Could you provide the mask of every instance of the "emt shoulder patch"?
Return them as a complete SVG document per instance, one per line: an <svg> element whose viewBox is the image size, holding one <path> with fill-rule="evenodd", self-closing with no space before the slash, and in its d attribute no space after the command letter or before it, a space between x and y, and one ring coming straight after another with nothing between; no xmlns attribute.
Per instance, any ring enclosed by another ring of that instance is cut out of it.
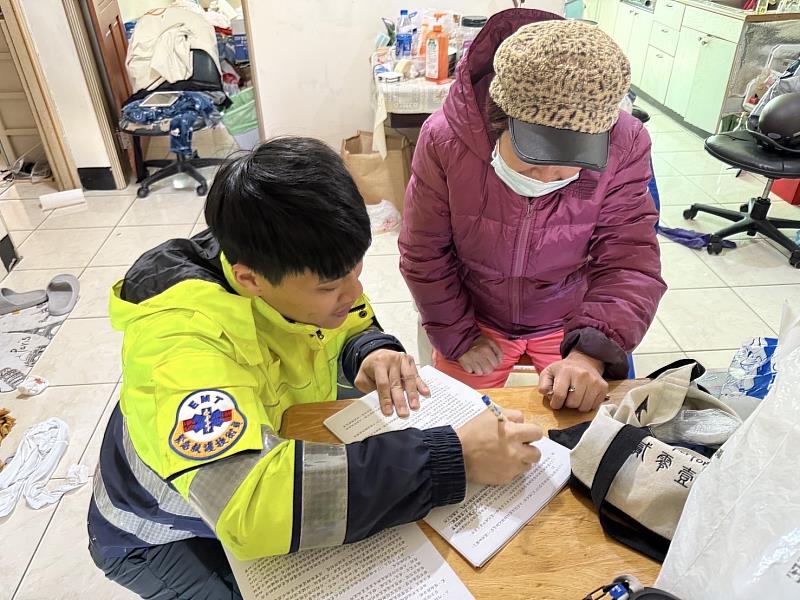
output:
<svg viewBox="0 0 800 600"><path fill-rule="evenodd" d="M211 389L196 391L185 397L178 406L175 424L170 434L169 443L172 450L182 457L192 460L206 460L216 457L230 449L242 436L246 428L246 418L239 410L234 398L225 391Z"/></svg>

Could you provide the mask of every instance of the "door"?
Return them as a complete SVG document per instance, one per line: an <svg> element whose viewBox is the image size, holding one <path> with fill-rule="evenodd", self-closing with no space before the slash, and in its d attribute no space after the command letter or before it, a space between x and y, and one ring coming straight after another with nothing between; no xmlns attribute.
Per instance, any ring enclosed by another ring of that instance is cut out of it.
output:
<svg viewBox="0 0 800 600"><path fill-rule="evenodd" d="M123 102L132 95L132 91L125 64L127 52L127 41L119 7L116 0L89 0L88 7L92 22L114 98L116 115L118 115Z"/></svg>
<svg viewBox="0 0 800 600"><path fill-rule="evenodd" d="M110 107L112 124L118 123L122 105L133 93L126 67L127 45L127 40L124 26L117 0L89 0L85 3L92 23L86 23L90 35L94 35L100 55L95 59L103 64L98 64L98 68L104 71L105 76L111 96L108 100ZM134 172L136 171L133 148L128 148L127 153L127 158ZM143 145L143 152L147 147Z"/></svg>
<svg viewBox="0 0 800 600"><path fill-rule="evenodd" d="M627 50L627 55L629 59L631 67L631 81L633 85L639 86L641 81L648 49L653 20L652 14L646 11L638 10L634 10L633 26Z"/></svg>
<svg viewBox="0 0 800 600"><path fill-rule="evenodd" d="M700 49L689 100L684 118L688 122L705 131L713 133L717 131L720 113L727 89L730 72L736 52L737 45L729 41L706 34L699 42Z"/></svg>
<svg viewBox="0 0 800 600"><path fill-rule="evenodd" d="M598 5L596 15L599 28L609 35L613 36L617 15L618 8L621 4L616 0L597 0Z"/></svg>
<svg viewBox="0 0 800 600"><path fill-rule="evenodd" d="M628 54L628 49L632 35L637 11L628 5L619 3L614 27L612 37L626 54Z"/></svg>
<svg viewBox="0 0 800 600"><path fill-rule="evenodd" d="M688 28L681 28L679 39L665 101L666 106L685 118L694 79L701 46L700 42L704 39L704 34Z"/></svg>

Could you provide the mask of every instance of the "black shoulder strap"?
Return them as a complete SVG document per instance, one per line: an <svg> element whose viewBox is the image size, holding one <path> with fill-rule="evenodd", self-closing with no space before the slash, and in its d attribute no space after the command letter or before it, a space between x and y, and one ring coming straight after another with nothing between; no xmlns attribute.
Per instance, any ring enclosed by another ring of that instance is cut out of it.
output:
<svg viewBox="0 0 800 600"><path fill-rule="evenodd" d="M669 546L669 540L651 531L624 513L604 501L619 470L644 438L651 434L646 428L638 428L625 424L612 441L601 460L591 486L590 495L593 503L598 512L599 519L603 529L609 536L659 562L663 562Z"/></svg>
<svg viewBox="0 0 800 600"><path fill-rule="evenodd" d="M690 379L692 382L702 376L706 371L705 367L693 359L686 358L677 360L654 371L647 376L648 379L655 379L666 371L689 365L694 363Z"/></svg>

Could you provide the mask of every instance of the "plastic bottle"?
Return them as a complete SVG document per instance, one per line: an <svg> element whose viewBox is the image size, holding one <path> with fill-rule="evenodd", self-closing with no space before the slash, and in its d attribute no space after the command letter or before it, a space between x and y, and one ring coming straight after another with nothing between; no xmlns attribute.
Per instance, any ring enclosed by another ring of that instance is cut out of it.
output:
<svg viewBox="0 0 800 600"><path fill-rule="evenodd" d="M413 31L413 26L409 17L407 8L400 11L400 17L397 23L396 30L396 54L398 58L410 58L412 55Z"/></svg>
<svg viewBox="0 0 800 600"><path fill-rule="evenodd" d="M426 43L426 62L425 75L427 80L439 83L447 79L449 63L448 56L449 39L447 33L443 29L441 25L438 24L433 26L433 30L428 36Z"/></svg>

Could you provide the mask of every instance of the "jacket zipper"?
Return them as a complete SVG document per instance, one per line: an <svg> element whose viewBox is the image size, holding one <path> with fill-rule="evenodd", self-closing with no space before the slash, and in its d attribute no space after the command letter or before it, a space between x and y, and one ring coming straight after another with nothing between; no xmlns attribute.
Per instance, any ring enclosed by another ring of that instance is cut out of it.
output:
<svg viewBox="0 0 800 600"><path fill-rule="evenodd" d="M527 250L529 243L530 234L534 219L533 206L533 198L528 198L527 205L522 226L522 230L518 238L514 253L514 259L512 265L512 291L511 295L512 305L512 323L516 325L520 323L520 317L522 298L522 293L521 278L525 265L525 261L524 257L527 256Z"/></svg>

